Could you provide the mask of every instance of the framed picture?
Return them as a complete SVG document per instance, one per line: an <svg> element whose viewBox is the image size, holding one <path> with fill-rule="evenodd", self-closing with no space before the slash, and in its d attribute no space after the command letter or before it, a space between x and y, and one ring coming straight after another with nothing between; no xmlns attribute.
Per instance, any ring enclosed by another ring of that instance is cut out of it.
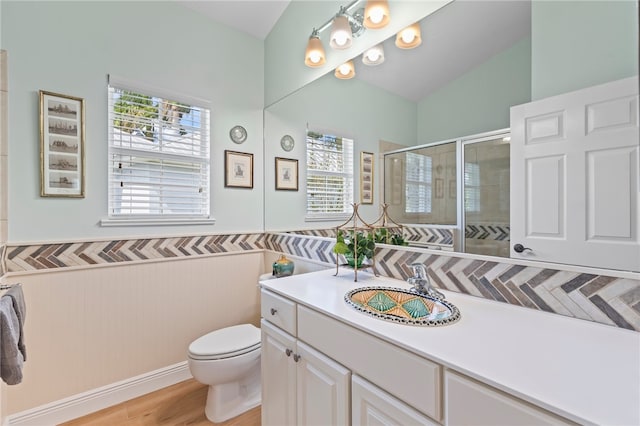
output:
<svg viewBox="0 0 640 426"><path fill-rule="evenodd" d="M253 154L225 150L225 187L247 188L252 189L253 187Z"/></svg>
<svg viewBox="0 0 640 426"><path fill-rule="evenodd" d="M374 154L369 152L361 152L360 163L360 200L361 204L373 204L374 167Z"/></svg>
<svg viewBox="0 0 640 426"><path fill-rule="evenodd" d="M276 175L275 190L285 190L298 191L298 160L276 157L275 160L275 169Z"/></svg>
<svg viewBox="0 0 640 426"><path fill-rule="evenodd" d="M70 197L83 198L85 194L85 170L84 157L85 123L84 99L40 90L39 95L40 139L41 185L41 197Z"/></svg>

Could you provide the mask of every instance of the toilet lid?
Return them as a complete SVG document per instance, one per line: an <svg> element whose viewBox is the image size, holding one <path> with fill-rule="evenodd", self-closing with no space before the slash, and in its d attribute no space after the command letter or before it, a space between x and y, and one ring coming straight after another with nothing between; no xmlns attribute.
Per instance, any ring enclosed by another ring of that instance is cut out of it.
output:
<svg viewBox="0 0 640 426"><path fill-rule="evenodd" d="M199 359L208 359L225 358L249 352L260 347L261 334L260 329L250 324L242 324L217 330L209 333L197 339L190 344L189 349L189 353L192 358Z"/></svg>

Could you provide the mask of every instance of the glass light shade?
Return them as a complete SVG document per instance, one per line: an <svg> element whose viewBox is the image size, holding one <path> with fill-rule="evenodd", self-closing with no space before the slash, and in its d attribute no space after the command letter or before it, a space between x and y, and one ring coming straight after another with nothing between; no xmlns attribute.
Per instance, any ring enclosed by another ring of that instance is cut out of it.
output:
<svg viewBox="0 0 640 426"><path fill-rule="evenodd" d="M382 44L377 44L379 45L374 46L363 53L362 62L366 65L372 66L381 64L385 61L383 46Z"/></svg>
<svg viewBox="0 0 640 426"><path fill-rule="evenodd" d="M422 43L420 26L419 23L415 23L397 33L395 44L398 48L405 49L410 49L414 48L418 46Z"/></svg>
<svg viewBox="0 0 640 426"><path fill-rule="evenodd" d="M312 35L309 39L305 54L305 65L312 67L318 67L323 65L326 61L324 49L321 40L316 36Z"/></svg>
<svg viewBox="0 0 640 426"><path fill-rule="evenodd" d="M368 0L365 7L363 26L369 29L379 29L385 27L390 21L390 14L388 2L387 0Z"/></svg>
<svg viewBox="0 0 640 426"><path fill-rule="evenodd" d="M333 49L345 49L349 48L352 44L352 34L351 27L349 24L348 18L344 15L339 15L334 18L333 23L331 28L330 45Z"/></svg>
<svg viewBox="0 0 640 426"><path fill-rule="evenodd" d="M354 77L355 75L355 68L353 62L354 61L348 61L336 68L334 76L340 79L350 79Z"/></svg>

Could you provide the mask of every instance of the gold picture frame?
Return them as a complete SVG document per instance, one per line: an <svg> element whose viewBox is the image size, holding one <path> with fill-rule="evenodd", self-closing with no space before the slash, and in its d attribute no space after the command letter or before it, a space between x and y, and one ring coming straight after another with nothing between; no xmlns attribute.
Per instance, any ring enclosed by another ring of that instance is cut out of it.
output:
<svg viewBox="0 0 640 426"><path fill-rule="evenodd" d="M66 95L40 90L39 95L40 143L41 180L40 191L41 197L62 197L85 198L85 112L84 99Z"/></svg>
<svg viewBox="0 0 640 426"><path fill-rule="evenodd" d="M275 190L281 190L298 191L298 160L278 157L275 157L275 169L276 175Z"/></svg>
<svg viewBox="0 0 640 426"><path fill-rule="evenodd" d="M233 151L225 150L225 187L238 188L242 188L253 189L253 154Z"/></svg>
<svg viewBox="0 0 640 426"><path fill-rule="evenodd" d="M374 200L374 154L370 152L366 152L362 151L360 157L360 204L373 204Z"/></svg>

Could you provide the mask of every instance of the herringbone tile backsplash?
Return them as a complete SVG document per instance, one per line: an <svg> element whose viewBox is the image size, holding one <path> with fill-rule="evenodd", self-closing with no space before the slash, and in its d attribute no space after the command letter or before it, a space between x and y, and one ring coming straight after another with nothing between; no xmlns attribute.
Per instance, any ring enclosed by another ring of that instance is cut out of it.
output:
<svg viewBox="0 0 640 426"><path fill-rule="evenodd" d="M592 321L633 330L640 331L640 280L521 265L507 261L469 259L453 253L441 251L436 254L419 249L404 247L380 246L376 250L376 270L381 275L404 280L411 274L410 263L420 262L426 265L433 284L440 288L506 303ZM198 256L242 251L267 250L285 253L334 266L335 258L333 253L334 235L332 229L294 233L268 234L242 234L199 236L53 244L8 246L1 249L0 277L3 273L79 267L127 262Z"/></svg>

